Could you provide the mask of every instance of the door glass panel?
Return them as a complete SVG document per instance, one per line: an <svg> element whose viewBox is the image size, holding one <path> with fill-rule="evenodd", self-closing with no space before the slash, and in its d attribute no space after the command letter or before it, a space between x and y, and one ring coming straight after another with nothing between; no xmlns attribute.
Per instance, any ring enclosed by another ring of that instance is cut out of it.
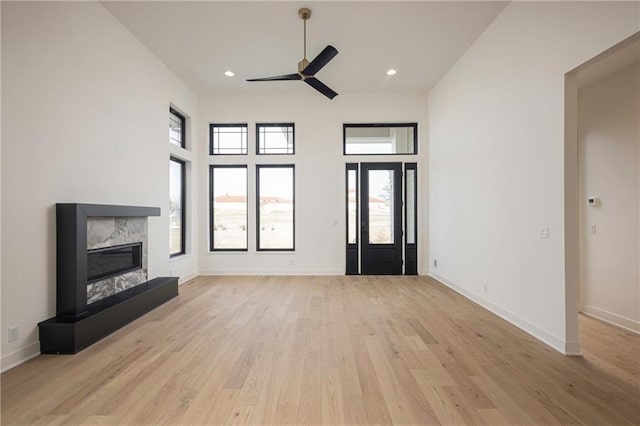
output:
<svg viewBox="0 0 640 426"><path fill-rule="evenodd" d="M369 236L369 244L394 244L394 218L393 214L394 194L393 182L394 170L369 170L368 212Z"/></svg>
<svg viewBox="0 0 640 426"><path fill-rule="evenodd" d="M415 226L416 222L415 211L416 211L415 204L415 170L411 169L406 169L406 226L407 244L415 244Z"/></svg>
<svg viewBox="0 0 640 426"><path fill-rule="evenodd" d="M348 244L356 244L357 216L357 187L356 170L348 170L348 180L347 184L348 192L348 221L347 225L348 229Z"/></svg>

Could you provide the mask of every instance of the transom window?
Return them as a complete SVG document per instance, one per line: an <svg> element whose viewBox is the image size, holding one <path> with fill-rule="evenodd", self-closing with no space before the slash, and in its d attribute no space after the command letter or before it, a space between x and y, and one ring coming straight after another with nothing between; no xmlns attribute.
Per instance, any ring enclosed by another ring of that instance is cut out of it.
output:
<svg viewBox="0 0 640 426"><path fill-rule="evenodd" d="M257 154L286 154L290 155L294 154L295 134L294 127L294 123L256 123L256 136Z"/></svg>
<svg viewBox="0 0 640 426"><path fill-rule="evenodd" d="M169 123L169 129L170 143L182 148L185 148L186 130L185 121L186 121L184 116L172 108L170 108Z"/></svg>
<svg viewBox="0 0 640 426"><path fill-rule="evenodd" d="M417 154L417 123L369 123L365 124L343 124L344 150L344 155L396 155Z"/></svg>
<svg viewBox="0 0 640 426"><path fill-rule="evenodd" d="M247 142L247 123L238 123L236 124L210 124L210 155L245 155L248 153Z"/></svg>

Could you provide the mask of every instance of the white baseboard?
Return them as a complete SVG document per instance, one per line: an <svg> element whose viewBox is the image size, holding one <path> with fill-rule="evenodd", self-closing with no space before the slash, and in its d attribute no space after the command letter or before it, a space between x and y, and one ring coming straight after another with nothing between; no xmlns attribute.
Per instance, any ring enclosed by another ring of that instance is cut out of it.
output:
<svg viewBox="0 0 640 426"><path fill-rule="evenodd" d="M199 275L197 272L191 272L193 273L186 274L180 277L179 278L179 285L186 283L186 282L195 278Z"/></svg>
<svg viewBox="0 0 640 426"><path fill-rule="evenodd" d="M39 341L37 341L23 348L17 350L6 355L2 357L1 364L1 372L5 372L39 355L40 355L40 345Z"/></svg>
<svg viewBox="0 0 640 426"><path fill-rule="evenodd" d="M566 342L558 338L507 310L490 302L482 297L470 292L445 278L435 273L431 272L430 276L465 297L469 299L507 321L539 340L561 353L567 355L577 356L581 354L579 342Z"/></svg>
<svg viewBox="0 0 640 426"><path fill-rule="evenodd" d="M208 276L223 276L227 275L234 276L240 276L244 275L251 276L255 275L276 276L324 276L345 275L343 269L312 270L293 270L289 269L279 270L256 270L244 269L240 270L234 269L216 269L214 270L206 269L204 270L200 270L199 275Z"/></svg>
<svg viewBox="0 0 640 426"><path fill-rule="evenodd" d="M640 322L622 316L590 305L585 305L581 311L582 313L616 326L637 334L640 334Z"/></svg>

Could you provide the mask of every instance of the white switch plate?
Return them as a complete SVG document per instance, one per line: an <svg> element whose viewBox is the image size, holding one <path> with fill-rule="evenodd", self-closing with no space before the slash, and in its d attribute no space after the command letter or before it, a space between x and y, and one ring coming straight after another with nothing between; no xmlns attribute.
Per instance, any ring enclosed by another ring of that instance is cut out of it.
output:
<svg viewBox="0 0 640 426"><path fill-rule="evenodd" d="M540 226L540 230L539 237L542 239L549 239L550 235L549 228L549 226Z"/></svg>
<svg viewBox="0 0 640 426"><path fill-rule="evenodd" d="M594 234L593 235L597 234L597 226L595 224L591 224L590 227L590 234Z"/></svg>

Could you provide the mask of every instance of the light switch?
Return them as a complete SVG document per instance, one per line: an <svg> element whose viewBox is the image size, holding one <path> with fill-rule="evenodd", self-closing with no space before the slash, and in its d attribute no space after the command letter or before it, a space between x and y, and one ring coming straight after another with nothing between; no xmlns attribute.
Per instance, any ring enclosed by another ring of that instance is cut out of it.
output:
<svg viewBox="0 0 640 426"><path fill-rule="evenodd" d="M540 232L539 237L542 239L549 239L549 234L550 236L549 230L549 226L540 226Z"/></svg>
<svg viewBox="0 0 640 426"><path fill-rule="evenodd" d="M593 235L597 234L597 228L596 224L591 224L589 228L590 228L590 234L594 234Z"/></svg>

